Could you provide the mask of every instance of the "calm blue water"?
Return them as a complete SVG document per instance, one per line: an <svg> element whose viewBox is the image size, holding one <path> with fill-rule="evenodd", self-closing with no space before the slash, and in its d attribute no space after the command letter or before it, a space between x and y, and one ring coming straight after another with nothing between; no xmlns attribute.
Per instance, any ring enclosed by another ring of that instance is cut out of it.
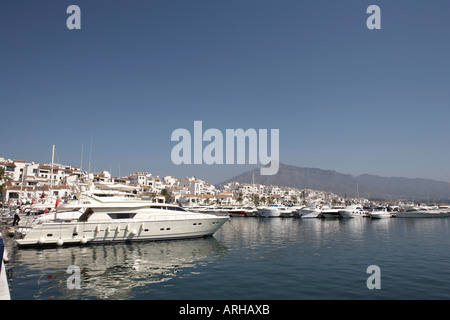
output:
<svg viewBox="0 0 450 320"><path fill-rule="evenodd" d="M343 220L231 218L213 237L203 239L54 248L40 249L19 249L7 242L11 262L6 265L12 299L218 299L248 300L309 299L450 299L450 219L394 219L372 220L365 218ZM369 265L378 265L381 271L381 289L369 290L365 284L369 275L366 271ZM79 266L81 273L81 289L67 289L67 279L71 276L65 272L70 265Z"/></svg>

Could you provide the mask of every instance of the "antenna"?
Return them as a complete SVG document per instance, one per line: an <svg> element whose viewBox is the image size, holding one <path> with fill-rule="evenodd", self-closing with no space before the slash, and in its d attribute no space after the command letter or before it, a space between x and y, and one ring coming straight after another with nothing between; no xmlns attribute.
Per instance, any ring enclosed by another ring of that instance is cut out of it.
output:
<svg viewBox="0 0 450 320"><path fill-rule="evenodd" d="M80 166L80 174L82 171L83 157L84 143L82 143L81 155Z"/></svg>
<svg viewBox="0 0 450 320"><path fill-rule="evenodd" d="M88 177L90 173L91 163L92 147L92 134L91 136L90 151L89 160L88 173Z"/></svg>
<svg viewBox="0 0 450 320"><path fill-rule="evenodd" d="M52 148L52 156L51 169L50 186L51 191L53 188L53 173L54 159L55 145L53 145ZM52 190L51 192L53 192Z"/></svg>

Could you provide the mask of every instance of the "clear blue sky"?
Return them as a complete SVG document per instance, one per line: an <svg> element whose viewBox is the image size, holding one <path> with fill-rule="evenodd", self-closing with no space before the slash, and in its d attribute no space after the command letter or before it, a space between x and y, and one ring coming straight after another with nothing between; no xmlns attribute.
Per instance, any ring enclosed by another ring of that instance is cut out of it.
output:
<svg viewBox="0 0 450 320"><path fill-rule="evenodd" d="M181 177L194 174L213 183L219 182L251 168L243 165L173 165L169 154L176 143L169 141L172 131L179 128L193 129L193 120L202 120L204 128L280 129L280 163L334 170L342 173L431 178L446 181L450 170L450 1L385 1L343 0L339 1L273 0L88 0L9 0L0 2L0 81L1 135L0 156L28 161L51 162L51 144L56 145L59 162L80 166L81 150L84 144L83 168L87 169L91 136L92 140L91 171L108 170L123 175L138 171ZM366 9L371 3L381 7L381 30L368 30ZM81 7L81 30L66 29L67 7L72 4Z"/></svg>

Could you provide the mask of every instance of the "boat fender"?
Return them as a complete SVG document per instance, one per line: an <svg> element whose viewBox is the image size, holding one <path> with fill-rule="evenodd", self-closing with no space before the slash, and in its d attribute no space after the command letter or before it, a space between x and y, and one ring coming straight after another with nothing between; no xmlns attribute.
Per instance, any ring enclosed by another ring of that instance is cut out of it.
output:
<svg viewBox="0 0 450 320"><path fill-rule="evenodd" d="M110 233L111 229L109 225L108 225L106 229L106 232L109 233Z"/></svg>
<svg viewBox="0 0 450 320"><path fill-rule="evenodd" d="M87 242L86 236L85 238L84 235L80 241L81 244L86 244Z"/></svg>
<svg viewBox="0 0 450 320"><path fill-rule="evenodd" d="M130 233L133 235L136 235L137 234L137 230L136 229L132 229Z"/></svg>
<svg viewBox="0 0 450 320"><path fill-rule="evenodd" d="M45 239L43 236L38 239L38 244L44 244L45 243Z"/></svg>
<svg viewBox="0 0 450 320"><path fill-rule="evenodd" d="M61 238L59 238L56 243L58 246L62 246L64 242Z"/></svg>
<svg viewBox="0 0 450 320"><path fill-rule="evenodd" d="M6 248L4 248L3 259L4 262L9 262L8 254Z"/></svg>

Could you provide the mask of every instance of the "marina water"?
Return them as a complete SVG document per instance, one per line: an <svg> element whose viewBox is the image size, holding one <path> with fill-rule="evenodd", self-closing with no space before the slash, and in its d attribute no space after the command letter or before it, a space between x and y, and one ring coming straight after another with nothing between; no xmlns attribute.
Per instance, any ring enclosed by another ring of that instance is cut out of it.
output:
<svg viewBox="0 0 450 320"><path fill-rule="evenodd" d="M405 219L395 218L376 220L361 218L337 220L278 218L239 218L232 218L212 237L202 239L93 245L36 249L20 249L14 246L12 239L5 238L10 260L6 266L12 299L131 299L268 300L328 299L450 299L450 218L422 219ZM367 268L373 264L380 268L381 289L368 289L366 282L368 278ZM69 266L79 267L81 284L79 289L70 289L67 283L71 274L66 272Z"/></svg>

